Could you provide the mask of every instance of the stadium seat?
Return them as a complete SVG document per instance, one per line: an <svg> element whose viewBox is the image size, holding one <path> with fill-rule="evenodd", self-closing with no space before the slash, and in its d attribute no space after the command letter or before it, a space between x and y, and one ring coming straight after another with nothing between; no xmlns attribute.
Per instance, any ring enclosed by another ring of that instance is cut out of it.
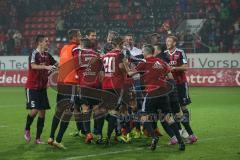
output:
<svg viewBox="0 0 240 160"><path fill-rule="evenodd" d="M43 26L44 29L48 29L49 27L49 26L46 22Z"/></svg>
<svg viewBox="0 0 240 160"><path fill-rule="evenodd" d="M25 36L29 36L30 34L29 30L25 30L24 34Z"/></svg>
<svg viewBox="0 0 240 160"><path fill-rule="evenodd" d="M34 23L38 21L38 17L33 17L30 19L32 20L30 21Z"/></svg>
<svg viewBox="0 0 240 160"><path fill-rule="evenodd" d="M48 10L44 12L44 16L50 16L52 14L49 12L52 12Z"/></svg>
<svg viewBox="0 0 240 160"><path fill-rule="evenodd" d="M56 11L55 14L55 16L60 16L61 15L61 11Z"/></svg>
<svg viewBox="0 0 240 160"><path fill-rule="evenodd" d="M27 17L25 20L25 22L30 22L30 17Z"/></svg>
<svg viewBox="0 0 240 160"><path fill-rule="evenodd" d="M35 36L37 33L37 31L36 30L32 30L31 32L31 36Z"/></svg>
<svg viewBox="0 0 240 160"><path fill-rule="evenodd" d="M48 34L49 32L49 35L55 35L56 31L57 30L51 29L53 30L49 30Z"/></svg>
<svg viewBox="0 0 240 160"><path fill-rule="evenodd" d="M32 29L36 29L37 28L37 24L33 23L32 22L31 27Z"/></svg>
<svg viewBox="0 0 240 160"><path fill-rule="evenodd" d="M39 11L37 15L37 16L42 17L40 16L44 16L44 11Z"/></svg>
<svg viewBox="0 0 240 160"><path fill-rule="evenodd" d="M24 26L25 29L29 29L30 28L30 24L28 23L27 22Z"/></svg>
<svg viewBox="0 0 240 160"><path fill-rule="evenodd" d="M43 19L42 17L38 17L37 20L38 23L40 23L44 20Z"/></svg>
<svg viewBox="0 0 240 160"><path fill-rule="evenodd" d="M50 23L49 26L49 28L54 29L56 28L56 25L54 23Z"/></svg>

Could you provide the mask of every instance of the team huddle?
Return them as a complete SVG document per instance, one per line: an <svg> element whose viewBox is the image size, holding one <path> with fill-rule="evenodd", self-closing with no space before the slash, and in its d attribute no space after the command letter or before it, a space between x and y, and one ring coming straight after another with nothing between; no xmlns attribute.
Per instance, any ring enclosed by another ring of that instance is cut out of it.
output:
<svg viewBox="0 0 240 160"><path fill-rule="evenodd" d="M34 118L38 115L35 144L45 144L41 139L41 135L44 127L45 115L46 110L50 108L47 93L48 81L48 77L53 74L57 74L57 105L52 120L50 136L47 143L58 148L66 149L62 142L64 134L67 129L72 118L74 118L76 125L76 132L70 134L73 136L81 136L85 137L85 143L95 143L99 145L111 145L112 141L124 143L134 142L134 139L141 138L142 134L151 138L150 150L155 150L157 146L159 139L162 135L158 127L159 121L169 137L169 145L179 145L179 150L185 151L185 143L193 144L198 140L193 131L190 125L190 115L187 106L191 101L189 97L187 80L185 73L187 69L187 57L183 50L176 48L177 38L170 34L166 39L166 47L165 52L159 43L148 44L144 44L141 49L134 47L134 37L130 34L122 36L113 31L108 32L107 41L101 50L98 49L96 39L96 31L91 29L87 30L85 38L82 38L80 30L76 29L72 29L67 32L69 41L61 50L59 57L59 63L48 53L49 39L43 35L36 36L36 48L29 57L29 64L28 79L26 85L27 108L30 111L27 116L24 138L28 144L31 139L30 128ZM107 125L106 136L104 130L104 125ZM58 133L55 132L59 126Z"/></svg>

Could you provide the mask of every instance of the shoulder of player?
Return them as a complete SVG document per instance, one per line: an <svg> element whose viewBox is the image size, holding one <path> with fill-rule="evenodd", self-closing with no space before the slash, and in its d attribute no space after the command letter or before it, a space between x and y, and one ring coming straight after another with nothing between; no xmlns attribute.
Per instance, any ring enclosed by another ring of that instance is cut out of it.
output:
<svg viewBox="0 0 240 160"><path fill-rule="evenodd" d="M90 55L95 57L99 57L100 55L101 54L92 49L81 49L81 53L85 55Z"/></svg>
<svg viewBox="0 0 240 160"><path fill-rule="evenodd" d="M38 50L34 49L31 54L31 55L35 55L39 53Z"/></svg>
<svg viewBox="0 0 240 160"><path fill-rule="evenodd" d="M74 52L84 50L79 46L73 46L72 50L72 54Z"/></svg>
<svg viewBox="0 0 240 160"><path fill-rule="evenodd" d="M167 54L170 53L169 50L165 50L163 53Z"/></svg>
<svg viewBox="0 0 240 160"><path fill-rule="evenodd" d="M176 52L185 53L184 50L177 48L176 47Z"/></svg>
<svg viewBox="0 0 240 160"><path fill-rule="evenodd" d="M109 56L116 56L121 54L121 51L119 50L112 50L108 52L104 55Z"/></svg>
<svg viewBox="0 0 240 160"><path fill-rule="evenodd" d="M35 63L36 62L36 58L37 60L39 56L37 56L39 53L37 49L34 49L30 55L29 54L29 59L30 63Z"/></svg>
<svg viewBox="0 0 240 160"><path fill-rule="evenodd" d="M30 55L29 56L29 57L34 58L35 58L37 54L39 54L38 50L34 49Z"/></svg>

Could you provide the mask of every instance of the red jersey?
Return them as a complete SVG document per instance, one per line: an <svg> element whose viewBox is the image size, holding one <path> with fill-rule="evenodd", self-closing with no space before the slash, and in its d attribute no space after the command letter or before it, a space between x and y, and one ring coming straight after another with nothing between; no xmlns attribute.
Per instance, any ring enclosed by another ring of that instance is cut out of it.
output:
<svg viewBox="0 0 240 160"><path fill-rule="evenodd" d="M140 78L143 80L145 87L145 92L148 93L156 89L157 89L164 84L164 82L166 79L166 75L170 72L170 68L167 63L158 58L152 57L148 57L150 58L146 58L146 62L140 62L136 68L137 71L140 72L144 72L143 76Z"/></svg>
<svg viewBox="0 0 240 160"><path fill-rule="evenodd" d="M75 63L75 66L76 68L79 81L79 85L82 86L90 87L99 88L100 86L99 74L102 69L102 65L100 57L100 54L96 52L92 49L85 49L75 48L73 51ZM95 62L92 62L93 61Z"/></svg>
<svg viewBox="0 0 240 160"><path fill-rule="evenodd" d="M169 50L164 51L169 55L170 60L169 65L173 67L178 67L184 64L187 64L187 57L183 50L181 50L177 48L171 53ZM172 71L173 76L176 82L176 84L181 84L187 82L187 80L186 76L185 71Z"/></svg>
<svg viewBox="0 0 240 160"><path fill-rule="evenodd" d="M31 64L34 63L38 65L39 65L43 64L48 66L49 65L54 65L56 62L54 58L47 52L40 53L40 52L36 50L35 49L29 57L29 62L28 77L27 82L25 86L26 88L31 89L43 89L47 88L48 78L48 70L42 69L33 69L31 68Z"/></svg>
<svg viewBox="0 0 240 160"><path fill-rule="evenodd" d="M104 72L105 72L102 85L103 89L119 89L123 87L124 82L125 74L124 75L119 67L119 64L122 63L124 56L121 52L120 50L112 50L103 56L102 61L103 59Z"/></svg>

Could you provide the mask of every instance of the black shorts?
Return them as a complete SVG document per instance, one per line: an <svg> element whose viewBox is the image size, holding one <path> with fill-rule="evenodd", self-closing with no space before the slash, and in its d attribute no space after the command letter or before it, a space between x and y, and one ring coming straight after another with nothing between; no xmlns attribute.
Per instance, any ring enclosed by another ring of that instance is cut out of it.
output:
<svg viewBox="0 0 240 160"><path fill-rule="evenodd" d="M178 99L180 104L180 106L185 106L191 103L191 100L189 96L189 92L188 83L186 82L182 84L177 84L178 95Z"/></svg>
<svg viewBox="0 0 240 160"><path fill-rule="evenodd" d="M170 113L170 109L168 96L155 97L153 98L149 97L148 94L146 94L143 100L143 103L142 108L140 112L146 113L148 114L161 112L164 113Z"/></svg>
<svg viewBox="0 0 240 160"><path fill-rule="evenodd" d="M96 93L94 88L89 88L81 87L80 89L81 91L79 93L79 98L81 103L87 105L91 106L91 107L95 105L97 105L101 102L98 98L97 100L97 96L95 95ZM86 92L90 92L90 94L86 94L90 96L85 96L81 95L81 93L84 89L85 94ZM97 88L96 89L97 91Z"/></svg>
<svg viewBox="0 0 240 160"><path fill-rule="evenodd" d="M32 109L45 110L50 109L49 101L48 98L47 93L47 89L25 89L27 102L26 104L26 108L28 109Z"/></svg>
<svg viewBox="0 0 240 160"><path fill-rule="evenodd" d="M79 98L78 91L77 93L78 89L76 85L64 85L60 84L62 85L58 85L58 90L56 102L57 102L57 107L61 107L62 106L61 103L62 102L71 104L76 107L80 107L83 104ZM58 105L59 104L61 105Z"/></svg>
<svg viewBox="0 0 240 160"><path fill-rule="evenodd" d="M109 108L107 109L114 109L118 110L119 109L118 107L122 104L123 98L123 89L105 89L105 91L109 92L114 95L115 98L115 96L118 97L114 99L113 97L109 97L109 102L108 100L109 106L108 106Z"/></svg>
<svg viewBox="0 0 240 160"><path fill-rule="evenodd" d="M80 103L83 104L90 106L98 105L100 102L100 101L93 98L88 97L90 98L84 97L80 97Z"/></svg>
<svg viewBox="0 0 240 160"><path fill-rule="evenodd" d="M170 106L170 108L173 114L181 112L180 111L180 106L178 98L177 88L176 87L173 91L168 94Z"/></svg>

